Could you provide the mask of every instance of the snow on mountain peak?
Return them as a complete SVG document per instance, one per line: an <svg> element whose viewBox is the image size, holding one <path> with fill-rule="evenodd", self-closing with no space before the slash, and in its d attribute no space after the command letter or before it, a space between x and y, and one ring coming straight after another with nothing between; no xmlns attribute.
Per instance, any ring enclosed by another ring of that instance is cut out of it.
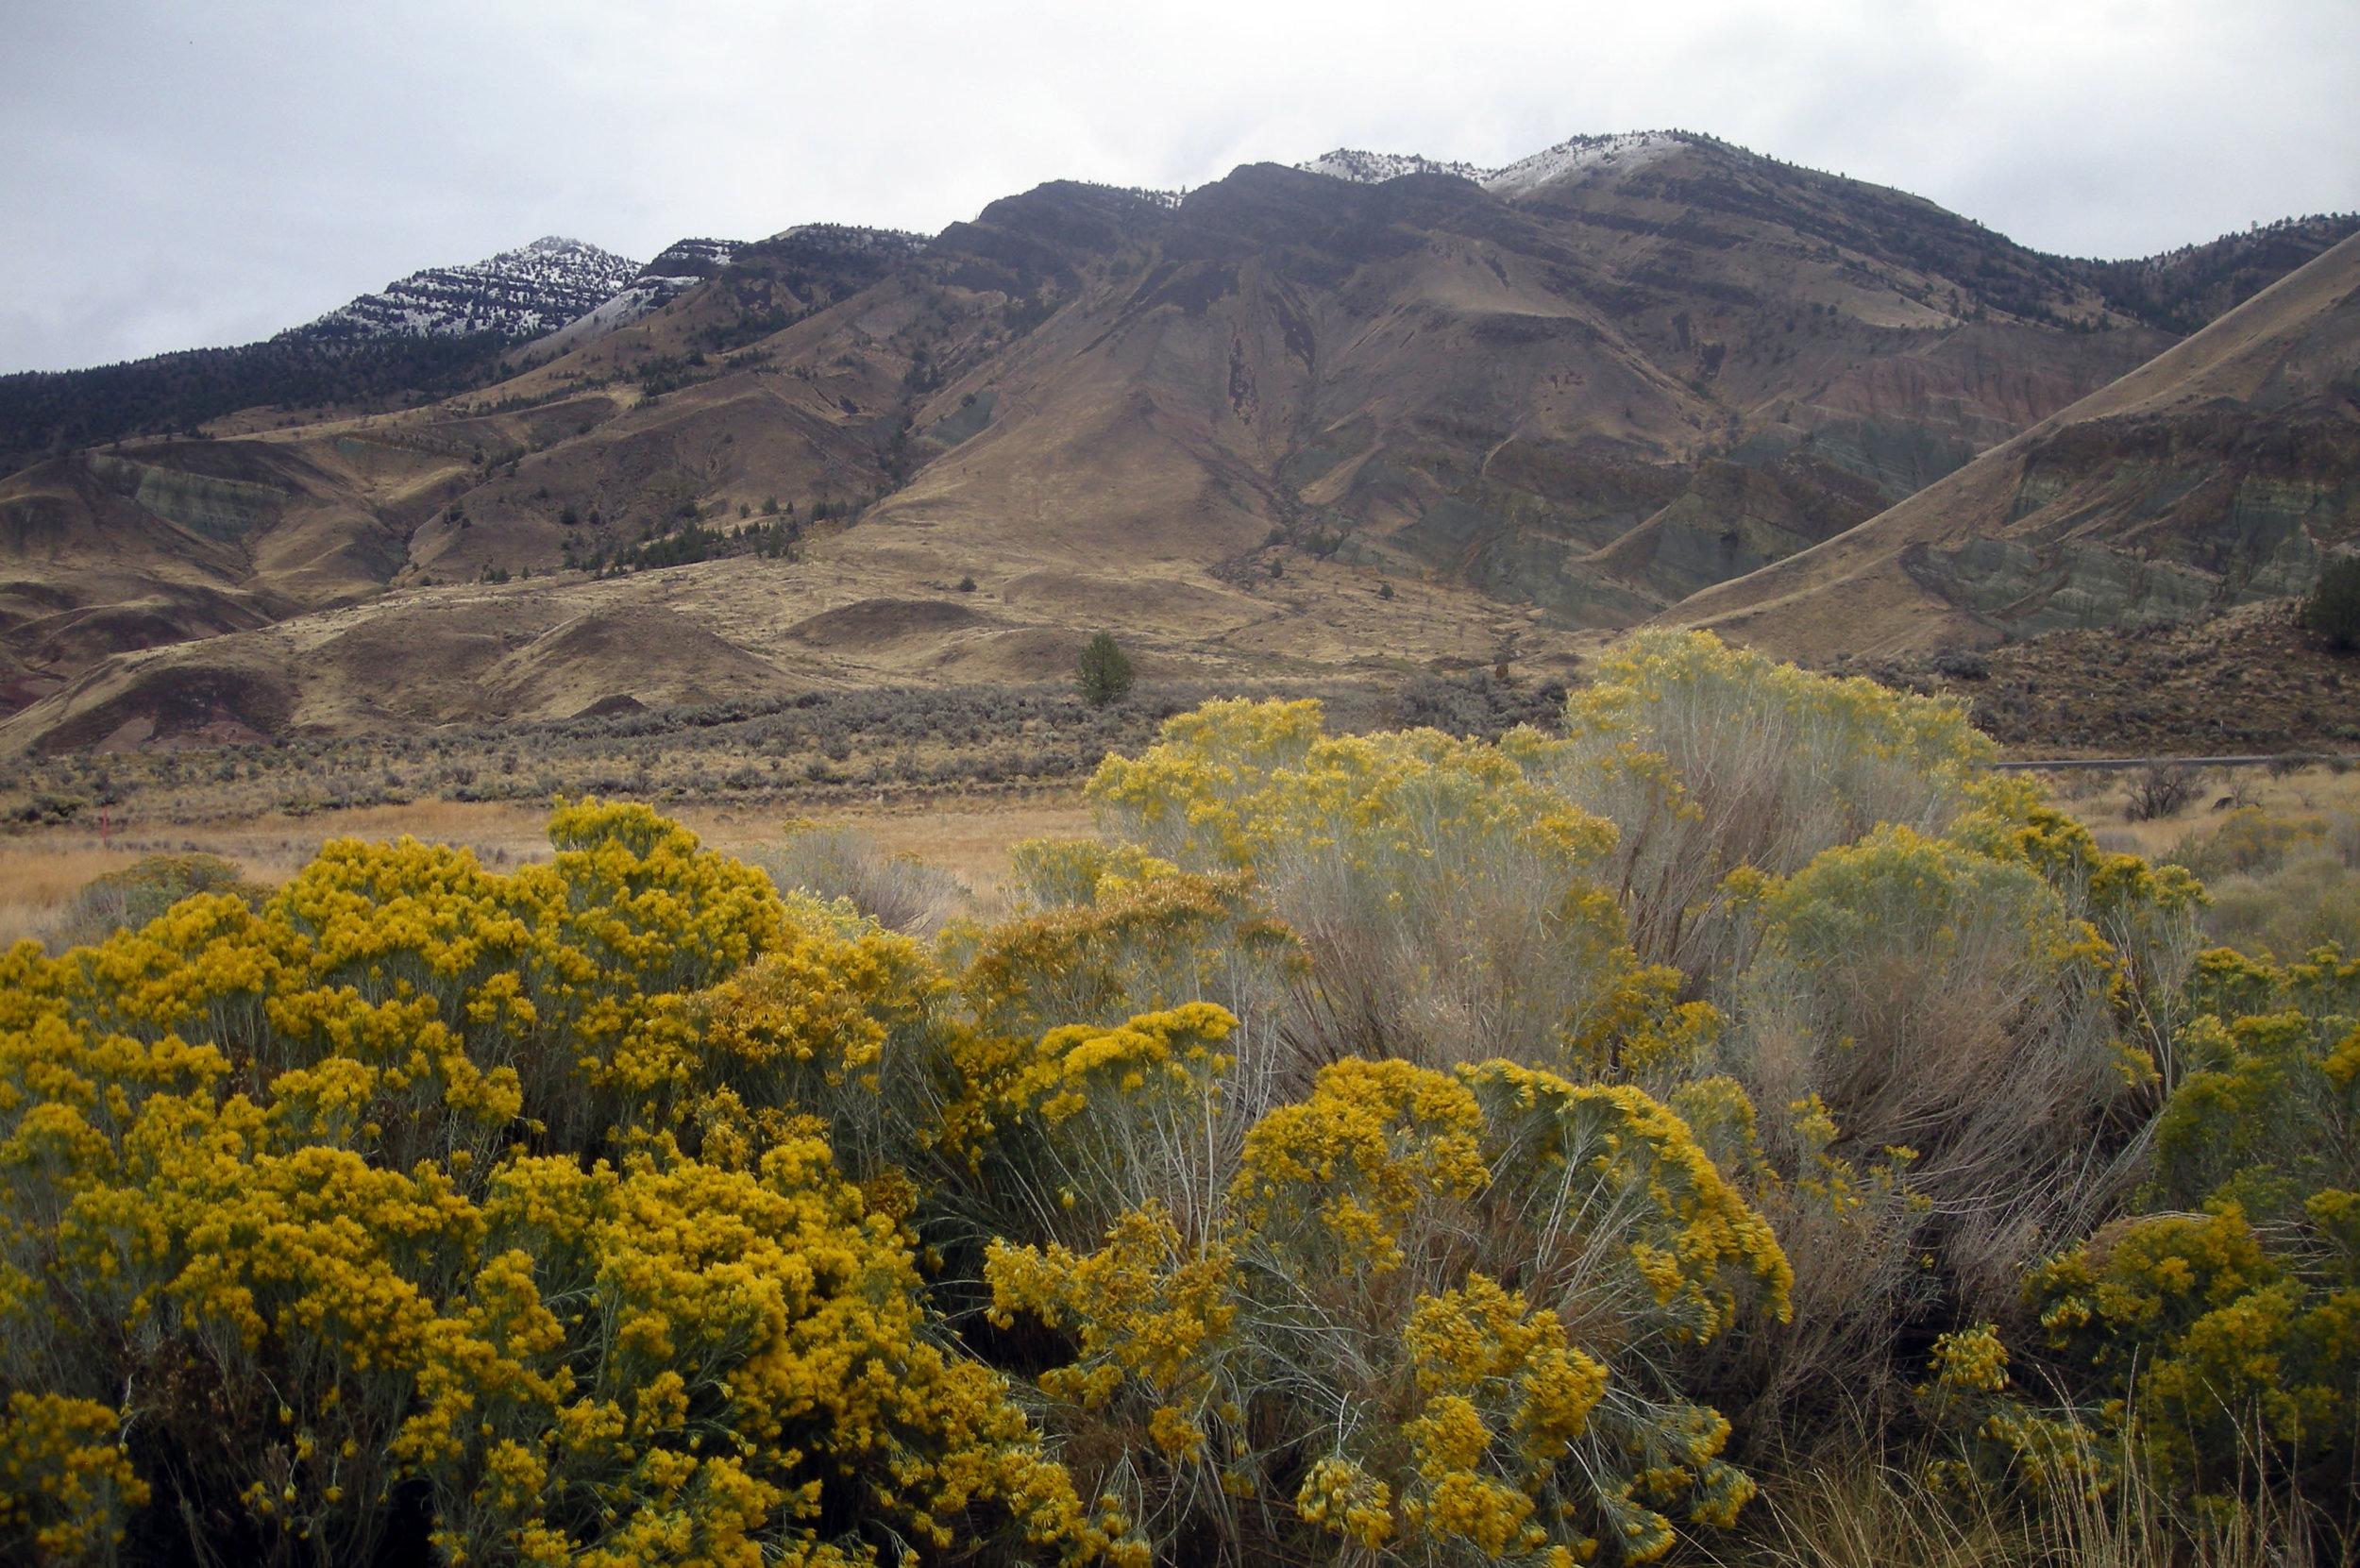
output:
<svg viewBox="0 0 2360 1568"><path fill-rule="evenodd" d="M455 337L487 332L518 341L538 336L594 309L632 280L640 263L572 238L548 236L478 262L422 270L357 298L293 332L296 335L326 338Z"/></svg>
<svg viewBox="0 0 2360 1568"><path fill-rule="evenodd" d="M1438 173L1478 181L1486 172L1470 163L1434 160L1420 156L1372 152L1340 148L1308 161L1296 164L1297 169L1356 183L1377 183L1416 174Z"/></svg>
<svg viewBox="0 0 2360 1568"><path fill-rule="evenodd" d="M1499 195L1515 197L1573 171L1640 168L1680 144L1682 138L1677 133L1658 131L1576 137L1496 169L1461 162L1432 160L1420 156L1338 149L1294 166L1300 170L1357 183L1376 183L1414 174L1436 173L1468 179Z"/></svg>
<svg viewBox="0 0 2360 1568"><path fill-rule="evenodd" d="M678 240L636 273L636 280L686 278L700 280L722 270L743 245L739 242L700 237Z"/></svg>

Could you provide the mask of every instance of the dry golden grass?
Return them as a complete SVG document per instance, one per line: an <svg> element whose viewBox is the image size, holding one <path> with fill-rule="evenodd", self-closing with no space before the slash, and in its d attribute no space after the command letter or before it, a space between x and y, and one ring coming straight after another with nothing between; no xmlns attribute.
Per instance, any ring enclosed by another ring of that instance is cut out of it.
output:
<svg viewBox="0 0 2360 1568"><path fill-rule="evenodd" d="M61 902L89 881L148 853L203 851L231 859L253 880L274 885L294 874L328 838L394 839L407 834L428 841L468 846L494 867L546 858L546 810L536 803L424 801L296 817L269 812L192 824L157 825L147 835L113 838L107 845L80 824L48 828L0 838L0 943L40 935ZM908 854L950 871L969 888L970 912L986 918L1004 911L1009 845L1033 836L1080 836L1091 831L1091 813L1074 791L1051 796L944 803L820 805L797 809L692 804L664 807L716 848L737 852L778 838L789 818L819 821L863 834L889 854ZM2259 768L2207 771L2186 808L2169 817L2136 822L2127 818L2133 781L2129 775L2062 771L2040 779L2050 799L2117 847L2157 856L2227 815L2215 803L2232 797L2279 816L2360 815L2360 769L2338 773L2315 766L2279 779Z"/></svg>
<svg viewBox="0 0 2360 1568"><path fill-rule="evenodd" d="M29 848L18 843L0 845L0 946L40 936L42 929L53 919L60 904L80 887L97 877L128 865L135 856L93 847Z"/></svg>
<svg viewBox="0 0 2360 1568"><path fill-rule="evenodd" d="M272 886L285 881L316 851L321 835L300 839L272 834L267 823L258 820L213 830L191 830L171 838L113 838L104 843L95 835L76 829L0 838L0 947L26 938L42 939L67 900L96 877L126 868L147 854L194 852L213 853L237 864L246 879Z"/></svg>
<svg viewBox="0 0 2360 1568"><path fill-rule="evenodd" d="M466 846L495 868L547 858L546 809L522 803L427 801L295 818L274 812L160 830L154 835L107 840L79 826L53 828L0 838L0 944L42 936L64 901L98 875L125 868L144 854L199 851L237 862L248 879L274 885L295 874L329 838L395 839L406 835L427 841ZM1077 795L969 806L817 808L802 818L853 830L892 854L908 854L950 871L968 887L974 913L987 917L1003 910L1010 845L1024 838L1087 835L1092 817ZM687 806L666 809L717 850L739 851L780 837L786 813Z"/></svg>
<svg viewBox="0 0 2360 1568"><path fill-rule="evenodd" d="M2282 1568L2286 1564L2332 1560L2308 1519L2269 1501L2255 1509L2241 1503L2209 1519L2189 1519L2150 1477L2135 1468L2102 1499L2067 1495L2034 1510L1987 1492L1937 1494L1921 1484L1922 1459L1892 1463L1845 1454L1763 1475L1762 1496L1748 1508L1736 1540L1702 1541L1697 1555L1715 1568Z"/></svg>
<svg viewBox="0 0 2360 1568"><path fill-rule="evenodd" d="M2051 801L2097 833L2104 834L2110 847L2131 850L2151 858L2167 851L2193 832L2201 833L2217 824L2234 805L2255 805L2275 817L2360 816L2360 768L2337 773L2323 766L2313 766L2279 778L2256 767L2202 770L2187 805L2170 816L2133 821L2129 815L2136 776L2077 770L2042 775L2041 782Z"/></svg>
<svg viewBox="0 0 2360 1568"><path fill-rule="evenodd" d="M1005 909L1010 845L1028 838L1083 836L1092 831L1092 812L1076 798L1056 801L1013 803L1007 806L883 813L854 809L812 818L863 834L890 854L909 854L952 872L968 887L974 913L988 918Z"/></svg>

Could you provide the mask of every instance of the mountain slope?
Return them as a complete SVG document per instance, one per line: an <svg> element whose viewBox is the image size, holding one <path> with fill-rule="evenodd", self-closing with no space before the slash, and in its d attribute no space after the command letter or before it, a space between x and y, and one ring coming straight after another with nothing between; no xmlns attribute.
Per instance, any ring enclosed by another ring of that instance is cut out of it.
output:
<svg viewBox="0 0 2360 1568"><path fill-rule="evenodd" d="M2360 229L2360 212L2288 219L2143 260L2087 263L2097 286L2110 305L2166 329L2185 334L2195 331Z"/></svg>
<svg viewBox="0 0 2360 1568"><path fill-rule="evenodd" d="M1052 511L1075 532L1174 556L1251 554L1273 530L1297 550L1394 573L1437 573L1572 627L1628 624L1697 584L1623 574L1608 549L1637 529L1675 536L1673 553L1709 561L1745 522L1743 487L1693 487L1705 462L1817 464L1863 480L1891 501L2126 370L2169 341L2139 327L2081 331L2045 325L1902 259L1912 252L1992 256L1998 294L2044 317L2110 319L2072 277L1924 203L1793 170L1694 138L1624 162L1583 164L1509 200L1433 172L1361 185L1266 166L1244 169L1169 210L1080 188L1045 187L944 232L930 252L935 277L954 291L999 293L1048 316L971 375L937 352L930 363L952 371L941 395L912 413L921 432L969 398L993 397L987 428L878 509L876 519L920 518L987 556L1039 541L1028 518ZM1862 500L1821 484L1795 488L1786 550L1863 516ZM1153 520L1157 540L1134 542L1131 516Z"/></svg>
<svg viewBox="0 0 2360 1568"><path fill-rule="evenodd" d="M181 442L54 460L0 481L0 704L11 708L51 690L112 653L202 638L379 594L405 558L409 531L439 503L450 479L467 469L464 455L346 434L306 446L252 442Z"/></svg>
<svg viewBox="0 0 2360 1568"><path fill-rule="evenodd" d="M2351 237L2137 370L1985 454L1965 468L1835 539L1685 600L1662 617L1666 623L1705 626L1788 656L1823 661L1840 652L1887 654L2082 627L2182 621L2251 600L2305 591L2323 553L2360 541L2360 236Z"/></svg>
<svg viewBox="0 0 2360 1568"><path fill-rule="evenodd" d="M1037 678L1070 666L1072 649L1113 627L1161 667L1300 673L1511 662L1547 670L1571 637L1646 619L1699 588L1824 547L1971 459L2115 380L2174 340L2113 302L2089 263L2046 258L1904 194L1795 168L1688 135L1583 139L1475 177L1425 166L1391 177L1343 177L1258 164L1186 197L1055 182L997 203L933 239L828 226L666 253L581 324L502 351L515 373L500 383L401 412L291 422L283 413L216 421L221 438L56 459L0 484L0 505L83 508L55 526L105 532L97 513L172 489L171 480L108 478L108 463L274 488L283 496L223 539L147 508L153 526L126 529L105 574L84 558L0 560L0 592L103 626L108 606L158 600L144 643L184 613L188 636L234 625L226 610L175 610L185 579L234 595L243 615L294 618L180 650L157 646L109 664L103 638L66 643L27 610L0 632L19 691L50 693L8 731L40 745L89 734L88 708L137 714L143 683L231 657L280 671L248 728L556 712L587 685L661 686L665 641L599 637L596 680L495 677L489 662L444 655L447 602L496 599L516 628L564 625L618 592L581 575L632 565L663 604L795 681ZM2222 278L2267 268L2286 244L2185 270L2155 297L2200 310ZM375 631L349 662L306 665L362 599ZM1384 161L1331 155L1341 176L1391 176ZM368 682L417 694L396 710L369 696Z"/></svg>
<svg viewBox="0 0 2360 1568"><path fill-rule="evenodd" d="M739 246L733 242L701 238L677 242L616 286L578 312L560 317L556 329L531 341L514 358L516 362L565 352L655 312L726 267Z"/></svg>
<svg viewBox="0 0 2360 1568"><path fill-rule="evenodd" d="M263 342L228 348L191 350L87 370L0 376L0 477L42 457L139 434L191 433L209 420L268 404L284 409L403 403L483 383L497 377L504 349L559 328L606 304L643 272L638 263L579 241L548 237L476 263L422 270ZM681 249L716 242L684 242Z"/></svg>
<svg viewBox="0 0 2360 1568"><path fill-rule="evenodd" d="M351 301L292 331L295 336L328 338L426 337L452 338L489 333L511 340L537 337L582 315L613 296L642 270L639 263L580 241L552 236L472 264L422 270Z"/></svg>

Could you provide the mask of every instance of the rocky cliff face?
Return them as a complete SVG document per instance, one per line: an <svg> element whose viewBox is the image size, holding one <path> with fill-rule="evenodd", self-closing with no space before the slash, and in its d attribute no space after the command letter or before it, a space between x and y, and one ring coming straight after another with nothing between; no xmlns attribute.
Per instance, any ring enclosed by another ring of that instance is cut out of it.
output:
<svg viewBox="0 0 2360 1568"><path fill-rule="evenodd" d="M2360 422L2327 407L2268 412L2217 405L2179 413L2099 419L2070 427L2030 447L2001 531L1950 548L1927 547L1908 558L1913 577L2011 637L2097 626L2182 621L2246 602L2305 593L2316 582L2324 552L2345 545L2360 528Z"/></svg>

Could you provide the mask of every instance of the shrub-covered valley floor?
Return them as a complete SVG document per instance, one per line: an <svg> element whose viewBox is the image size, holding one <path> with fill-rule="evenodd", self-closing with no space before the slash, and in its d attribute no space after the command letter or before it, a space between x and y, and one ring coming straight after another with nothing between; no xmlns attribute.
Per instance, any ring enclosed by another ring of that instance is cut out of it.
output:
<svg viewBox="0 0 2360 1568"><path fill-rule="evenodd" d="M416 750L192 752L247 810L174 823L120 782L170 757L40 763L12 869L48 877L0 984L0 1560L36 1563L2270 1563L2350 1560L2360 1515L2360 870L2350 780L2321 765L2214 781L2159 817L2154 780L2006 775L1958 700L1795 671L1694 636L1627 642L1569 695L1455 682L1383 702L1348 692L1087 710L1048 692L1008 720L1031 762L996 780L924 771L972 744L957 704L828 733L868 775L816 800L767 785L784 729L733 799L691 792L719 749L647 747L647 777L583 779L601 732L493 766ZM482 800L430 801L413 778L458 767ZM668 731L821 721L785 709Z"/></svg>

